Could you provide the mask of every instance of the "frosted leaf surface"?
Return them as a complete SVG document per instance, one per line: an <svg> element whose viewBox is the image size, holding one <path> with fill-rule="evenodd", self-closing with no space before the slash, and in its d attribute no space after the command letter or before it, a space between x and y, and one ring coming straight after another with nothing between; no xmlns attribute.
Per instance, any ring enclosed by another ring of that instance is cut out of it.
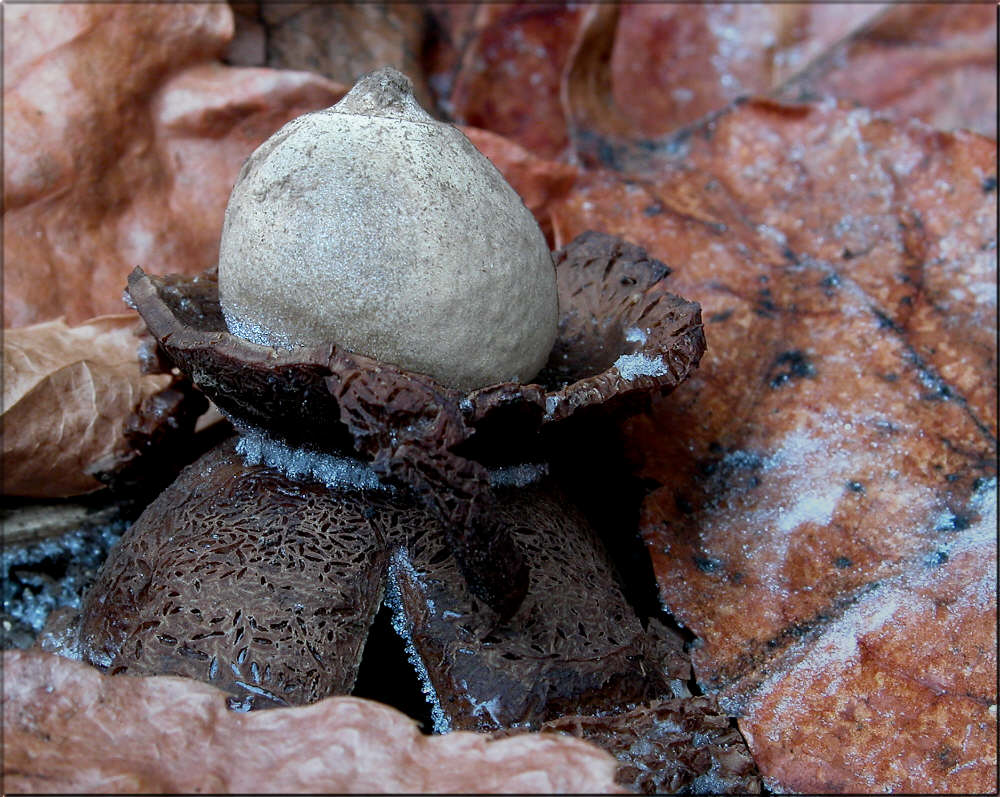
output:
<svg viewBox="0 0 1000 797"><path fill-rule="evenodd" d="M782 667L759 686L745 703L740 724L770 781L795 790L868 791L886 785L899 792L914 792L942 778L968 792L996 777L995 756L997 727L995 714L996 636L996 572L981 570L981 561L996 561L996 484L982 494L983 517L933 557L874 588L830 625L821 636L791 648ZM981 639L985 646L956 669L942 652L966 649L967 639ZM806 768L799 760L775 756L775 749L800 749L813 763ZM826 733L816 733L817 717L850 717L850 723L825 724ZM847 772L832 763L840 756L854 764ZM982 618L994 619L988 630L982 627Z"/></svg>
<svg viewBox="0 0 1000 797"><path fill-rule="evenodd" d="M629 152L644 181L593 172L551 210L558 240L600 223L628 235L665 262L683 264L673 276L680 290L702 304L709 347L698 373L649 415L630 422L629 441L643 477L660 483L644 504L641 525L666 606L703 641L692 653L699 683L737 712L750 700L767 705L768 683L781 690L788 710L761 712L755 722L755 751L774 789L823 790L991 791L996 773L984 768L974 745L991 726L969 726L958 709L926 713L927 695L895 684L899 672L924 677L907 659L902 633L879 661L859 644L860 665L854 665L844 636L843 658L814 681L784 672L808 646L820 645L841 617L881 603L886 581L939 573L929 591L949 595L947 568L958 555L952 547L988 517L979 497L996 476L996 304L985 284L996 285L996 155L993 143L964 133L940 134L918 124L895 125L869 112L828 103L790 108L760 100L728 109L684 139L680 151ZM993 597L952 613L964 631L954 635L945 621L910 625L910 643L937 647L941 668L963 673L977 659L994 673ZM957 571L955 578L975 584L994 558L986 552ZM887 710L862 714L880 677L886 685ZM985 706L995 701L995 677L972 690ZM913 777L901 780L895 769L909 755ZM806 762L813 762L819 780L811 781Z"/></svg>

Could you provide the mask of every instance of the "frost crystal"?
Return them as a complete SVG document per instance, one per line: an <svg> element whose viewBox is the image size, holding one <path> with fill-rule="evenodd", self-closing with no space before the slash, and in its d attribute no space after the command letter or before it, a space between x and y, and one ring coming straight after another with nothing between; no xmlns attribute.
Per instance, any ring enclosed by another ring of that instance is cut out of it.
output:
<svg viewBox="0 0 1000 797"><path fill-rule="evenodd" d="M517 466L502 467L491 470L489 474L490 485L494 488L512 487L521 488L538 481L548 475L548 465L544 463L538 464L527 463Z"/></svg>
<svg viewBox="0 0 1000 797"><path fill-rule="evenodd" d="M247 465L265 464L281 471L290 478L312 478L332 488L349 489L384 489L376 473L370 467L358 460L293 447L272 438L258 429L241 428L236 450L242 455Z"/></svg>
<svg viewBox="0 0 1000 797"><path fill-rule="evenodd" d="M647 340L647 336L648 330L645 331L637 327L631 327L625 331L625 340L628 342L635 342L641 344L645 344Z"/></svg>
<svg viewBox="0 0 1000 797"><path fill-rule="evenodd" d="M615 361L614 365L623 379L631 381L640 376L648 376L655 377L667 374L668 370L662 359L654 359L640 353L623 355Z"/></svg>
<svg viewBox="0 0 1000 797"><path fill-rule="evenodd" d="M431 708L431 716L434 733L443 734L451 731L451 722L444 712L436 691L430 679L429 674L413 643L412 627L405 614L400 589L398 584L400 571L405 570L410 578L419 583L419 578L403 549L397 549L391 557L385 595L385 604L390 609L392 617L391 622L393 628L404 642L408 660L419 678L424 695Z"/></svg>

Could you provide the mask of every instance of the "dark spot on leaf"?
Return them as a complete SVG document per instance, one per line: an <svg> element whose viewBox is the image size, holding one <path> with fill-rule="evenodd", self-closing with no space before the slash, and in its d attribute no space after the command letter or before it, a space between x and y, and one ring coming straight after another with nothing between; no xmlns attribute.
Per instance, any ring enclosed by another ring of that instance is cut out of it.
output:
<svg viewBox="0 0 1000 797"><path fill-rule="evenodd" d="M926 556L924 560L925 567L937 567L947 562L949 558L948 552L942 550L938 550Z"/></svg>
<svg viewBox="0 0 1000 797"><path fill-rule="evenodd" d="M772 388L778 388L795 379L810 378L816 376L816 370L806 354L800 350L790 350L782 353L777 357L768 372L769 383Z"/></svg>
<svg viewBox="0 0 1000 797"><path fill-rule="evenodd" d="M845 248L842 253L842 258L845 260L849 260L856 256L849 248Z"/></svg>
<svg viewBox="0 0 1000 797"><path fill-rule="evenodd" d="M806 635L813 627L813 623L798 623L791 626L787 629L789 635L796 639L800 639Z"/></svg>
<svg viewBox="0 0 1000 797"><path fill-rule="evenodd" d="M663 213L664 209L662 204L659 202L655 202L645 207L644 212L645 216L655 216Z"/></svg>
<svg viewBox="0 0 1000 797"><path fill-rule="evenodd" d="M679 131L665 142L664 147L665 152L669 155L683 155L687 153L692 132L690 128Z"/></svg>
<svg viewBox="0 0 1000 797"><path fill-rule="evenodd" d="M714 314L708 317L709 322L718 323L724 322L730 319L734 313L734 309L728 309Z"/></svg>
<svg viewBox="0 0 1000 797"><path fill-rule="evenodd" d="M597 154L598 158L602 165L614 170L619 171L620 165L617 154L614 147L604 139L598 140Z"/></svg>
<svg viewBox="0 0 1000 797"><path fill-rule="evenodd" d="M887 420L879 420L874 423L875 428L886 434L895 434L900 430L899 426Z"/></svg>
<svg viewBox="0 0 1000 797"><path fill-rule="evenodd" d="M755 312L759 316L767 318L772 318L776 315L778 308L771 298L771 293L770 289L764 288L759 291Z"/></svg>
<svg viewBox="0 0 1000 797"><path fill-rule="evenodd" d="M866 492L865 488L863 484L857 481L852 480L847 483L847 488L853 492L863 494Z"/></svg>
<svg viewBox="0 0 1000 797"><path fill-rule="evenodd" d="M704 573L711 573L715 572L721 568L721 563L718 559L697 556L693 556L692 558L697 568Z"/></svg>
<svg viewBox="0 0 1000 797"><path fill-rule="evenodd" d="M987 176L982 182L982 190L986 193L990 193L997 190L997 176Z"/></svg>
<svg viewBox="0 0 1000 797"><path fill-rule="evenodd" d="M834 562L835 566L839 569L843 569L850 568L853 564L852 560L845 556L838 556Z"/></svg>
<svg viewBox="0 0 1000 797"><path fill-rule="evenodd" d="M956 766L959 762L954 750L947 745L943 745L937 752L937 757L942 769L949 770Z"/></svg>
<svg viewBox="0 0 1000 797"><path fill-rule="evenodd" d="M882 311L876 308L872 308L874 314L878 320L880 330L881 329L889 329L898 334L901 334L905 331L903 327Z"/></svg>
<svg viewBox="0 0 1000 797"><path fill-rule="evenodd" d="M686 496L679 494L675 494L675 504L677 509L681 514L688 515L692 514L694 510L692 505Z"/></svg>

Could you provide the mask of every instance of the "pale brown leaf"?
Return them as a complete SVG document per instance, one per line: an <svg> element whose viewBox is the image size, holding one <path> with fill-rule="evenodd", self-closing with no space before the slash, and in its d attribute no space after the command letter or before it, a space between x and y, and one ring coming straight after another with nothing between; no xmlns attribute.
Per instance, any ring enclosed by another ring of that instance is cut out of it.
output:
<svg viewBox="0 0 1000 797"><path fill-rule="evenodd" d="M160 272L196 273L215 264L225 204L243 160L276 129L297 115L334 104L345 88L310 73L221 66L218 60L233 34L233 14L226 4L23 4L4 11L4 324L17 327L64 315L69 323L123 310L120 297L128 273L138 263Z"/></svg>
<svg viewBox="0 0 1000 797"><path fill-rule="evenodd" d="M413 720L398 711L372 701L347 697L329 698L309 706L245 713L228 711L225 694L211 686L184 678L161 676L141 678L105 676L87 665L40 652L9 651L4 654L3 716L5 789L13 792L192 793L572 793L621 792L614 782L616 762L608 753L576 739L550 734L527 734L497 741L476 733L458 731L442 736L422 736Z"/></svg>
<svg viewBox="0 0 1000 797"><path fill-rule="evenodd" d="M939 4L897 4L837 44L779 90L779 96L790 100L830 95L849 100L898 118L916 117L942 130L964 128L997 138L997 9L987 4Z"/></svg>
<svg viewBox="0 0 1000 797"><path fill-rule="evenodd" d="M95 318L72 328L61 319L5 332L3 342L3 404L2 421L3 493L38 498L62 497L92 491L102 485L86 473L88 467L124 448L123 422L141 401L172 382L169 374L141 375L137 355L138 340L135 331L139 319L132 313Z"/></svg>

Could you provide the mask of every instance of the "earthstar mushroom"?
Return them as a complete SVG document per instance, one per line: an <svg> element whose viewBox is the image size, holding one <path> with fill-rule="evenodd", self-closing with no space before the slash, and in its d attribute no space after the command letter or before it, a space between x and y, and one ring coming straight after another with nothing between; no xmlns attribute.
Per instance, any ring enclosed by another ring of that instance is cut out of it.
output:
<svg viewBox="0 0 1000 797"><path fill-rule="evenodd" d="M624 596L600 539L547 473L549 461L559 467L567 441L588 440L598 427L675 388L696 366L705 348L699 308L663 289L670 270L637 247L607 234L585 233L554 255L561 310L557 341L536 384L504 383L469 392L447 387L429 377L328 344L284 349L247 342L226 329L214 272L192 278L150 277L137 268L129 278L128 295L144 319L165 364L189 376L241 430L242 439L223 444L192 465L143 514L102 569L75 626L54 630L53 640L77 640L79 655L110 672L182 674L216 683L231 693L235 709L304 702L351 690L368 630L383 599L434 704L434 728L534 728L562 718L612 713L683 691L684 666L668 673L652 623L646 631ZM627 759L628 735L612 730L608 748Z"/></svg>
<svg viewBox="0 0 1000 797"><path fill-rule="evenodd" d="M562 309L558 337L537 384L503 383L467 393L441 385L432 378L328 344L286 350L248 342L225 329L214 273L191 279L149 277L137 268L129 278L128 294L167 359L199 385L239 429L262 432L286 444L316 451L346 452L368 463L381 480L410 490L436 513L472 592L496 611L501 622L513 615L528 589L527 562L506 531L492 522L489 468L545 461L559 437L576 423L585 435L587 416L627 411L643 405L653 393L668 393L695 368L705 347L699 307L665 291L662 283L670 270L638 248L609 235L587 232L555 255L557 280Z"/></svg>

